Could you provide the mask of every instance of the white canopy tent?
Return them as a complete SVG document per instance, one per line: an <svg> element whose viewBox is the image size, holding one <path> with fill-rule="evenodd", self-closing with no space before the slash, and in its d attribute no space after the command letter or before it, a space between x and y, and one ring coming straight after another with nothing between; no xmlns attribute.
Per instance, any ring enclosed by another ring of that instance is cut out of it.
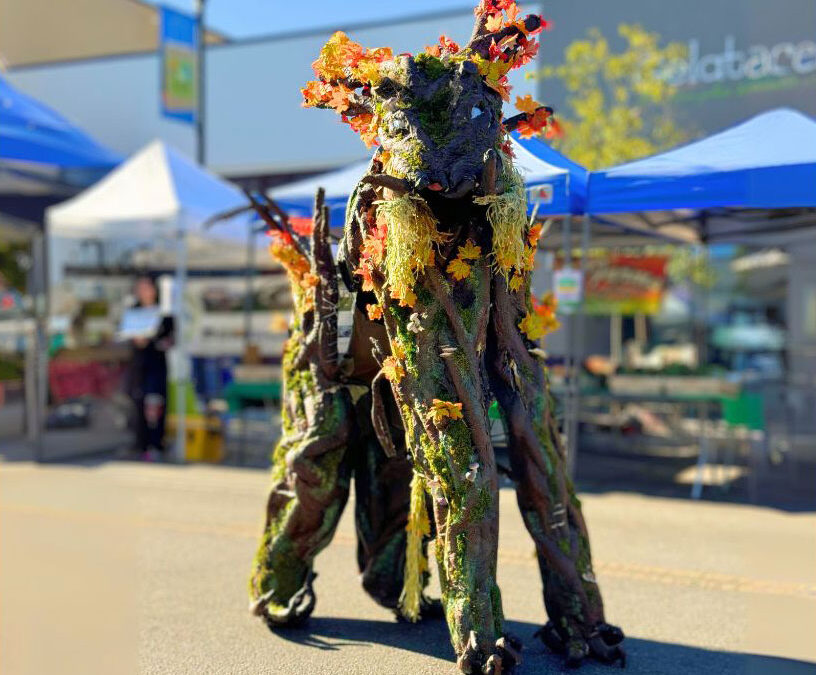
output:
<svg viewBox="0 0 816 675"><path fill-rule="evenodd" d="M187 263L187 241L189 237L216 237L221 239L247 241L253 216L248 213L236 217L212 230L202 227L206 220L214 215L245 205L248 201L238 188L210 173L160 140L154 140L98 182L78 195L47 210L46 221L49 240L57 238L110 240L171 238L177 240L176 278L173 308L177 335L181 337L184 329L183 300ZM177 431L176 453L179 459L184 457L186 398L186 356L183 338L177 341L177 357L182 371L176 379Z"/></svg>

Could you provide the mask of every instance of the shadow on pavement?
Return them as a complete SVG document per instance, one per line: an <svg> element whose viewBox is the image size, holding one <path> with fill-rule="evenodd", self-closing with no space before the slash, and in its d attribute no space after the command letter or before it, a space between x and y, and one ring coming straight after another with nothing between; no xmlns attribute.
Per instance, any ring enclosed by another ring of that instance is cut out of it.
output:
<svg viewBox="0 0 816 675"><path fill-rule="evenodd" d="M666 456L619 452L583 447L578 452L576 480L579 491L600 494L607 492L629 492L664 498L690 499L691 482L687 479L696 471L696 455L684 455ZM816 491L812 488L816 481L816 463L798 462L794 465L766 468L759 477L756 506L763 506L789 512L816 512ZM741 474L718 485L704 486L702 497L703 501L750 504L747 474ZM717 475L720 471L719 465L711 468L711 473ZM680 475L686 475L686 481L677 480Z"/></svg>
<svg viewBox="0 0 816 675"><path fill-rule="evenodd" d="M330 651L368 646L372 643L431 656L451 662L450 674L458 672L453 665L454 655L443 620L431 620L415 625L383 621L341 618L313 617L305 627L276 631L280 638L302 645ZM713 650L628 637L625 643L628 659L626 671L629 675L816 675L816 664L775 657ZM528 623L507 621L508 630L522 639L525 645L523 665L516 670L517 675L549 674L575 672L566 670L560 657L549 652L533 635L540 626ZM578 672L584 675L599 675L617 672L620 668L587 661Z"/></svg>

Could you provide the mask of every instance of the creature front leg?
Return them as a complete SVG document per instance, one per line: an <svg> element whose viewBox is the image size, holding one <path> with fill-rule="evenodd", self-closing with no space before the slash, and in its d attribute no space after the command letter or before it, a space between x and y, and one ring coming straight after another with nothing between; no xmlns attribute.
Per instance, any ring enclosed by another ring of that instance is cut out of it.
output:
<svg viewBox="0 0 816 675"><path fill-rule="evenodd" d="M545 375L539 360L530 350L536 348L519 329L528 310L529 292L527 285L515 292L509 290L502 276L497 275L493 282L493 310L489 334L488 358L492 387L503 413L509 434L508 442L513 476L517 486L517 499L526 525L535 543L544 586L544 601L550 621L539 633L546 644L556 651L566 653L568 665L576 665L589 654L604 661L626 660L620 644L624 637L620 630L605 623L602 598L593 572L588 534L578 498L565 470L565 456L556 425Z"/></svg>
<svg viewBox="0 0 816 675"><path fill-rule="evenodd" d="M412 308L404 308L383 298L392 354L384 363L384 369L389 373L401 410L416 468L433 500L437 536L435 546L445 612L459 667L464 673L509 674L519 658L520 645L504 637L501 597L496 578L498 535L498 480L493 450L489 437L484 390L484 366L481 352L489 313L489 266L486 258L474 262L471 278L452 286L437 269L428 269L416 289L417 300Z"/></svg>

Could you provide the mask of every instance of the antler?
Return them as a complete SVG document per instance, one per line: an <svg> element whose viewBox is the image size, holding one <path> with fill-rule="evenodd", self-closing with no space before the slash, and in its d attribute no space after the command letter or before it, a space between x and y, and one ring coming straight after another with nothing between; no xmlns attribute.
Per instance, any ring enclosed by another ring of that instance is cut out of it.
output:
<svg viewBox="0 0 816 675"><path fill-rule="evenodd" d="M320 279L315 289L315 306L317 315L315 324L318 332L318 344L319 364L325 376L331 380L335 379L338 371L337 316L337 305L339 297L337 274L329 240L329 227L330 223L329 208L325 204L325 191L320 187L316 194L314 209L314 225L312 237L312 253L311 264L312 272Z"/></svg>
<svg viewBox="0 0 816 675"><path fill-rule="evenodd" d="M465 49L478 54L485 58L489 57L490 46L494 41L498 44L507 37L514 36L525 36L536 33L545 25L541 16L532 14L522 19L523 29L517 24L508 25L498 31L492 32L487 31L486 22L491 14L487 13L477 17L473 33Z"/></svg>

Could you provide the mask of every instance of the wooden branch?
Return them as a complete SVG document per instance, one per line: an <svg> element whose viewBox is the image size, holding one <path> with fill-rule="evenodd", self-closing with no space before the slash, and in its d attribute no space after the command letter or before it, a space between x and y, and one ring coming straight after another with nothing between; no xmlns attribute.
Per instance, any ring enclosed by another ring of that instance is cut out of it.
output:
<svg viewBox="0 0 816 675"><path fill-rule="evenodd" d="M408 180L391 176L387 174L371 174L364 176L361 180L362 183L389 189L399 195L407 193L411 191L411 185Z"/></svg>
<svg viewBox="0 0 816 675"><path fill-rule="evenodd" d="M527 121L536 113L524 113L524 112L503 120L503 124L508 132L513 131L518 127L521 122ZM550 106L540 106L534 111L544 110L552 115L554 111Z"/></svg>
<svg viewBox="0 0 816 675"><path fill-rule="evenodd" d="M372 398L371 419L372 425L378 440L388 458L396 457L397 453L389 427L382 390L386 386L391 387L383 371L379 371L372 382L371 388Z"/></svg>

